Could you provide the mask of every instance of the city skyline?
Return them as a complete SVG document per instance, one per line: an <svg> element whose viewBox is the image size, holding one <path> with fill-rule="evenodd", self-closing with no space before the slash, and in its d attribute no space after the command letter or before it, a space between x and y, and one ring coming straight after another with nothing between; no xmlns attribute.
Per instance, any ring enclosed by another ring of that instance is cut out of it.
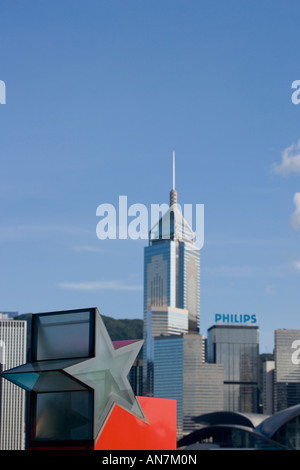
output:
<svg viewBox="0 0 300 470"><path fill-rule="evenodd" d="M300 107L292 102L293 82L300 78L298 35L299 5L278 0L271 2L210 1L98 1L53 1L46 4L30 0L23 5L4 0L1 5L1 28L0 79L6 86L6 104L0 104L0 208L1 310L34 313L97 306L101 314L118 318L143 318L143 252L147 240L98 240L96 208L105 202L117 206L120 195L126 195L130 204L167 203L172 185L172 150L176 151L176 187L180 204L205 204L204 245L201 250L200 305L200 332L205 335L214 322L215 314L255 315L260 332L260 353L273 351L275 329L299 329L299 296L300 256L299 237Z"/></svg>

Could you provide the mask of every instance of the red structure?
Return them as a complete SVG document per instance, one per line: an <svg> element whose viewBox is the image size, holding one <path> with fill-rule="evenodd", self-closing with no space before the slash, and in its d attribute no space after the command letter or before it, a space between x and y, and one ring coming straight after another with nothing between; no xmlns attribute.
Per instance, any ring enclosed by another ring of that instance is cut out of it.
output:
<svg viewBox="0 0 300 470"><path fill-rule="evenodd" d="M176 450L176 400L142 397L137 397L149 423L144 422L116 405L114 408L95 445L95 450Z"/></svg>
<svg viewBox="0 0 300 470"><path fill-rule="evenodd" d="M44 446L40 444L31 447L30 450L97 450L101 451L112 450L176 450L177 446L176 433L176 400L142 397L137 397L144 412L147 418L148 423L141 420L117 405L115 405L97 441L94 445L86 443L76 444L71 442L67 445L57 442L54 446L49 443Z"/></svg>

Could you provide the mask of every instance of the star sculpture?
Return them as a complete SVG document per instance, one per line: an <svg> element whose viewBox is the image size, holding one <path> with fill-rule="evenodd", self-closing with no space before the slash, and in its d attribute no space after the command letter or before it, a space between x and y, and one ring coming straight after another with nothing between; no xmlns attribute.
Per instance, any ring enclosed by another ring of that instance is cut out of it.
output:
<svg viewBox="0 0 300 470"><path fill-rule="evenodd" d="M100 315L96 315L95 338L95 356L86 360L70 366L64 369L65 372L94 390L94 439L98 438L100 433L114 406L116 404L146 422L147 420L141 407L133 392L127 376L137 355L142 345L143 341L135 341L117 349L116 350L110 338Z"/></svg>
<svg viewBox="0 0 300 470"><path fill-rule="evenodd" d="M53 391L64 394L76 390L89 390L93 392L93 438L96 442L115 405L119 406L148 424L147 419L132 389L127 376L141 348L143 341L135 341L127 342L120 347L115 347L107 331L103 321L97 309L93 309L94 318L93 343L93 354L87 357L59 358L55 349L46 360L36 360L3 372L0 375L28 391L45 396ZM71 419L75 427L81 424L80 412L65 408L64 401L54 403L55 399L50 404L44 406L41 415L42 422L46 418L48 424L45 429L49 429L50 424L57 418L61 419L63 410L67 420ZM45 345L50 338L42 333L37 336L37 349ZM67 335L66 340L71 346L71 356L78 348L75 342L78 338ZM60 313L64 318L64 322L66 317L64 312L54 312L54 320L58 319ZM55 347L57 343L55 335L49 342ZM55 412L60 406L64 408L59 412ZM37 358L36 350L32 357ZM39 322L34 318L35 326ZM52 437L55 437L55 425Z"/></svg>

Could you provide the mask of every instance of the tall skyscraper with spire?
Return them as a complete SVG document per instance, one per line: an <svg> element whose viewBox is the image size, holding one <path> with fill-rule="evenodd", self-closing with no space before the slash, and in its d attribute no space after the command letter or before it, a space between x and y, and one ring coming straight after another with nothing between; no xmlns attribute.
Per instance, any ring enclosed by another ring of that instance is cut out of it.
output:
<svg viewBox="0 0 300 470"><path fill-rule="evenodd" d="M149 244L144 250L144 337L145 341L144 352L144 376L145 392L151 395L152 391L153 371L152 340L154 336L188 333L198 333L200 324L200 250L195 243L195 235L189 224L183 216L177 203L177 192L175 188L175 154L173 151L173 184L170 193L170 204L168 209L151 229L149 235Z"/></svg>

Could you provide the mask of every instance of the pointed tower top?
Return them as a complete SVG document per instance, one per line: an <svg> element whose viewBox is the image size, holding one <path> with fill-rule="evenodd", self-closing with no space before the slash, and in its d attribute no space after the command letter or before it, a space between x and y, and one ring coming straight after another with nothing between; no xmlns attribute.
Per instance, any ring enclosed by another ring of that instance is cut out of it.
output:
<svg viewBox="0 0 300 470"><path fill-rule="evenodd" d="M192 229L188 223L184 218L181 212L180 206L177 206L177 192L175 188L175 151L173 151L173 180L172 189L170 192L170 206L167 211L151 229L149 233L149 245L158 241L173 240L180 240L194 244L195 240L195 235Z"/></svg>
<svg viewBox="0 0 300 470"><path fill-rule="evenodd" d="M170 193L170 206L176 206L177 202L177 193L175 189L175 151L173 151L173 182L172 189Z"/></svg>

